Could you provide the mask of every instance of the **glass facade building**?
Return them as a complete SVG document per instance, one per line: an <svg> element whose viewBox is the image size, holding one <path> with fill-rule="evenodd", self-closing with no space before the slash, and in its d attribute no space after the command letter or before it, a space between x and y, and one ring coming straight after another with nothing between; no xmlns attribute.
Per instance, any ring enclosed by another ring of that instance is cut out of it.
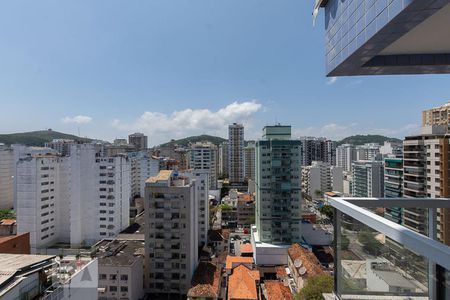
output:
<svg viewBox="0 0 450 300"><path fill-rule="evenodd" d="M326 46L326 73L330 76L393 74L450 73L450 43L448 39L450 31L450 0L431 1L417 0L317 0L315 4L315 15L322 6L325 12Z"/></svg>

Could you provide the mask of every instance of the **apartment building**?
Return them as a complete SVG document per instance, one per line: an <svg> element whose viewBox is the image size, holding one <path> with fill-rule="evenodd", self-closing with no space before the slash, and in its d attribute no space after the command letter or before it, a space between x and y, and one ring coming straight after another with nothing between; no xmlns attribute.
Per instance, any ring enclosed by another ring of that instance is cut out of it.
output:
<svg viewBox="0 0 450 300"><path fill-rule="evenodd" d="M445 126L444 127L447 133L450 127L450 102L448 102L443 105L423 111L422 114L422 127L437 125Z"/></svg>
<svg viewBox="0 0 450 300"><path fill-rule="evenodd" d="M186 295L191 283L191 279L197 266L198 258L198 202L196 198L196 180L185 176L179 176L175 171L163 170L156 176L151 178L146 182L145 221L146 228L145 245L145 256L147 292L154 295L165 295L169 294Z"/></svg>
<svg viewBox="0 0 450 300"><path fill-rule="evenodd" d="M78 144L77 143L77 142L73 140L69 139L55 139L51 142L49 142L45 143L45 147L53 149L58 152L61 156L70 156L70 152L72 145Z"/></svg>
<svg viewBox="0 0 450 300"><path fill-rule="evenodd" d="M136 151L147 150L148 146L148 138L142 133L133 133L135 134L130 134L128 137L128 143L131 145L133 145Z"/></svg>
<svg viewBox="0 0 450 300"><path fill-rule="evenodd" d="M383 145L379 147L379 153L381 154L383 158L388 157L393 157L402 158L403 156L403 143L401 142L397 142L385 141Z"/></svg>
<svg viewBox="0 0 450 300"><path fill-rule="evenodd" d="M248 227L253 224L255 223L255 200L253 195L247 194L241 194L238 198L236 207L237 213L237 225L240 227Z"/></svg>
<svg viewBox="0 0 450 300"><path fill-rule="evenodd" d="M217 189L218 169L218 151L217 146L209 142L198 142L191 145L190 154L190 168L200 172L206 172L210 175L208 177L209 183L209 188L214 190Z"/></svg>
<svg viewBox="0 0 450 300"><path fill-rule="evenodd" d="M228 145L228 171L229 179L231 183L240 183L244 182L244 146L244 126L241 124L234 123L229 126L228 134L229 132Z"/></svg>
<svg viewBox="0 0 450 300"><path fill-rule="evenodd" d="M245 170L245 174L244 178L246 181L251 180L255 180L255 174L256 170L255 161L255 143L253 142L249 142L247 146L244 148L245 156L244 166Z"/></svg>
<svg viewBox="0 0 450 300"><path fill-rule="evenodd" d="M367 143L363 145L359 145L355 147L356 155L356 159L354 160L377 160L381 159L380 150L380 145L376 143Z"/></svg>
<svg viewBox="0 0 450 300"><path fill-rule="evenodd" d="M85 245L91 245L106 237L114 237L129 225L129 201L131 193L130 163L128 157L123 156L111 157L102 156L99 146L88 144L82 144L71 147L71 157L62 157L52 154L34 154L25 158L21 158L17 164L16 189L17 193L17 220L19 233L30 232L30 242L33 254L55 243L66 243L74 247Z"/></svg>
<svg viewBox="0 0 450 300"><path fill-rule="evenodd" d="M397 158L393 157L391 158L384 158L384 196L387 198L403 198L403 158ZM385 217L390 220L396 223L401 224L403 223L403 213L401 208L394 207L390 207L385 209Z"/></svg>
<svg viewBox="0 0 450 300"><path fill-rule="evenodd" d="M291 140L291 126L274 125L276 126L266 126L263 130L263 138L256 143L256 223L260 241L265 243L282 244L288 244L301 241L301 159L300 155L301 151L301 145L300 140Z"/></svg>
<svg viewBox="0 0 450 300"><path fill-rule="evenodd" d="M353 197L384 197L384 179L383 162L379 161L354 161L352 164L352 183L351 192Z"/></svg>
<svg viewBox="0 0 450 300"><path fill-rule="evenodd" d="M327 192L332 191L332 187L330 167L328 164L322 162L314 161L311 166L302 167L302 186L303 192L310 196L313 199L319 199L323 198L323 193Z"/></svg>
<svg viewBox="0 0 450 300"><path fill-rule="evenodd" d="M351 172L352 164L352 162L356 160L356 153L355 146L350 144L345 144L338 146L336 149L336 165L343 168L343 170L347 172Z"/></svg>
<svg viewBox="0 0 450 300"><path fill-rule="evenodd" d="M103 240L94 246L95 252L98 262L98 300L119 299L139 300L145 297L144 289L144 240Z"/></svg>
<svg viewBox="0 0 450 300"><path fill-rule="evenodd" d="M160 165L160 160L154 157L150 156L145 152L141 151L139 152L135 152L128 154L130 158L131 164L131 193L132 197L144 197L145 193L145 182L149 177L155 176L159 173Z"/></svg>
<svg viewBox="0 0 450 300"><path fill-rule="evenodd" d="M15 173L14 169L14 154L12 148L8 147L3 144L0 144L0 209L5 210L12 209L14 205L14 177Z"/></svg>
<svg viewBox="0 0 450 300"><path fill-rule="evenodd" d="M336 142L329 140L325 138L307 137L300 137L302 153L302 166L310 166L313 161L320 161L332 165L336 165Z"/></svg>
<svg viewBox="0 0 450 300"><path fill-rule="evenodd" d="M228 169L229 171L228 162L229 164L228 155L228 142L224 142L219 145L218 152L218 170L219 176L224 177L228 177Z"/></svg>

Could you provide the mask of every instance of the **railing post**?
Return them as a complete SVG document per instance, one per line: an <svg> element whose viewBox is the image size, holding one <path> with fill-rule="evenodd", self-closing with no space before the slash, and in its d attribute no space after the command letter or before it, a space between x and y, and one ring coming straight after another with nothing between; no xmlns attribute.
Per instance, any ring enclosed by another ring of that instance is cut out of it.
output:
<svg viewBox="0 0 450 300"><path fill-rule="evenodd" d="M428 260L428 285L429 299L432 300L436 300L437 298L436 287L437 283L436 278L436 264L429 259ZM437 212L436 208L428 208L428 235L431 239L436 240L437 238Z"/></svg>
<svg viewBox="0 0 450 300"><path fill-rule="evenodd" d="M341 288L341 275L342 275L340 258L341 256L341 222L342 214L340 210L333 208L334 238L335 259L334 260L334 293L337 298L340 298Z"/></svg>

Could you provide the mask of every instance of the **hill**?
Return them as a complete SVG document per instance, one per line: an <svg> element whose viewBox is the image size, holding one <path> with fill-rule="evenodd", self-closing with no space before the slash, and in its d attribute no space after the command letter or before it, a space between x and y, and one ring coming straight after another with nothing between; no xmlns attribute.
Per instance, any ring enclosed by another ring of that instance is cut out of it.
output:
<svg viewBox="0 0 450 300"><path fill-rule="evenodd" d="M381 145L386 141L395 142L401 142L401 140L400 139L388 137L380 135L355 135L343 139L343 140L337 142L337 145L347 144L362 145L366 143L377 143Z"/></svg>
<svg viewBox="0 0 450 300"><path fill-rule="evenodd" d="M91 141L91 139L85 138L81 138L77 136L63 133L51 130L44 130L40 131L36 131L19 133L7 134L0 134L0 142L8 145L15 144L23 144L29 146L44 146L46 142L50 142L54 139L70 139L78 141L87 142Z"/></svg>
<svg viewBox="0 0 450 300"><path fill-rule="evenodd" d="M170 142L166 143L160 145L160 147L167 147L176 144L180 146L188 146L189 143L194 143L203 141L207 141L217 145L221 144L223 142L227 141L227 140L221 137L214 136L208 135L200 135L198 136L193 136L181 139L175 140L171 140Z"/></svg>

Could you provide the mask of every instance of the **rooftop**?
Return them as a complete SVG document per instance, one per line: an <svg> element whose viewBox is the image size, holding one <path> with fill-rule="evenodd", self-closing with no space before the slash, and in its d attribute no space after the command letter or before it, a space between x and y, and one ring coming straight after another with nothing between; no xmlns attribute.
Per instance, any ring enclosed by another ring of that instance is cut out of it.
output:
<svg viewBox="0 0 450 300"><path fill-rule="evenodd" d="M233 265L248 264L253 264L253 257L249 257L233 256L227 256L226 261L226 268L227 270L231 270L233 267Z"/></svg>
<svg viewBox="0 0 450 300"><path fill-rule="evenodd" d="M307 277L311 277L325 274L318 259L313 253L302 247L298 244L293 244L288 250L288 254L291 259L294 263L294 264L298 263L298 267L299 269L304 267L306 272L304 276Z"/></svg>
<svg viewBox="0 0 450 300"><path fill-rule="evenodd" d="M200 262L193 276L192 281L192 288L188 292L188 297L218 297L220 289L219 283L220 283L221 272L221 268L217 265L210 262Z"/></svg>
<svg viewBox="0 0 450 300"><path fill-rule="evenodd" d="M249 270L245 265L240 265L234 269L232 275L229 276L228 287L228 299L238 299L242 300L246 299L253 300L258 300L258 294L257 290L256 283L260 279L260 275L259 271L255 270Z"/></svg>
<svg viewBox="0 0 450 300"><path fill-rule="evenodd" d="M241 254L246 254L253 253L253 249L251 244L241 244L240 246L240 250Z"/></svg>
<svg viewBox="0 0 450 300"><path fill-rule="evenodd" d="M156 183L160 181L165 181L169 180L171 176L173 171L171 170L162 170L160 171L159 171L158 175L157 175L146 180L146 183Z"/></svg>
<svg viewBox="0 0 450 300"><path fill-rule="evenodd" d="M264 282L264 285L267 297L267 300L289 300L294 299L289 287L285 286L282 282L269 280Z"/></svg>
<svg viewBox="0 0 450 300"><path fill-rule="evenodd" d="M140 257L144 255L144 242L139 240L119 240L103 240L98 243L94 246L96 249L96 255L98 258L99 265L126 266L134 264L138 259Z"/></svg>

